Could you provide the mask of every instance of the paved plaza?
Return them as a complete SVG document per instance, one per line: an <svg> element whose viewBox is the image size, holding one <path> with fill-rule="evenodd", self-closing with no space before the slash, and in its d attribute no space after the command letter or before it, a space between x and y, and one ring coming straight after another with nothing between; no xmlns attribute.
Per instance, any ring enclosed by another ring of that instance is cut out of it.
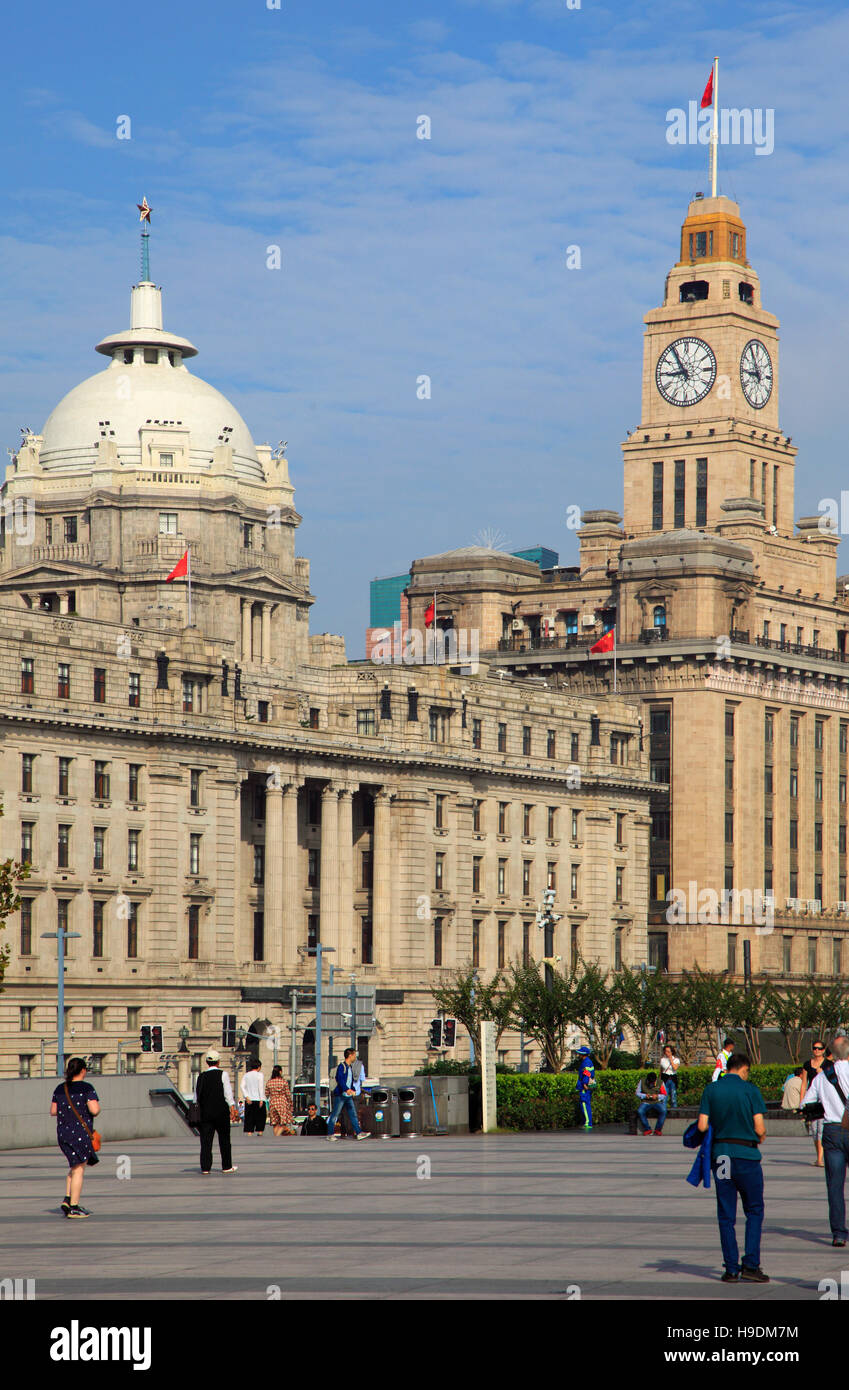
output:
<svg viewBox="0 0 849 1390"><path fill-rule="evenodd" d="M847 1251L830 1247L823 1173L809 1166L813 1145L791 1138L769 1140L765 1163L767 1211L762 1262L773 1281L767 1286L722 1286L714 1196L684 1183L693 1155L673 1136L646 1139L609 1131L454 1137L327 1144L319 1138L251 1139L234 1130L235 1174L200 1177L194 1141L158 1139L105 1145L99 1166L88 1172L82 1201L94 1214L85 1222L66 1221L58 1212L64 1185L63 1159L55 1149L0 1152L0 1220L4 1231L1 1277L34 1277L39 1299L265 1299L274 1285L283 1299L545 1299L574 1297L575 1284L584 1299L717 1299L727 1302L818 1299L818 1281L849 1266ZM130 1158L131 1178L115 1176Z"/></svg>

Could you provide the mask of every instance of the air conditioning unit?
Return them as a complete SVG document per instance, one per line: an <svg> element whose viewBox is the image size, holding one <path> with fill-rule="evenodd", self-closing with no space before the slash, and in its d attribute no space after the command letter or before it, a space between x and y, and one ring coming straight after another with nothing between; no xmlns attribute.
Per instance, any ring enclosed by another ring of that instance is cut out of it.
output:
<svg viewBox="0 0 849 1390"><path fill-rule="evenodd" d="M513 618L511 626L513 632L519 632L523 630L524 625L522 620L517 618Z"/></svg>
<svg viewBox="0 0 849 1390"><path fill-rule="evenodd" d="M809 914L816 915L821 912L821 900L808 900L806 903L806 907Z"/></svg>
<svg viewBox="0 0 849 1390"><path fill-rule="evenodd" d="M581 623L583 627L594 627L596 623L596 617L595 613L584 613L581 618Z"/></svg>
<svg viewBox="0 0 849 1390"><path fill-rule="evenodd" d="M786 901L786 909L793 912L800 912L802 907L802 901L797 898L788 898Z"/></svg>
<svg viewBox="0 0 849 1390"><path fill-rule="evenodd" d="M845 914L849 913L849 902L845 901L838 901L836 904L836 912Z"/></svg>

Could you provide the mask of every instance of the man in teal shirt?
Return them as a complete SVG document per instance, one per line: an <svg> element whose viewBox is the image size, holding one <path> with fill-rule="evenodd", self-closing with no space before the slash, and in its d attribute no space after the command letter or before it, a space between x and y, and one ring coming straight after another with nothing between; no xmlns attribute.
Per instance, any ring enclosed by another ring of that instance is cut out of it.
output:
<svg viewBox="0 0 849 1390"><path fill-rule="evenodd" d="M733 1053L728 1060L725 1075L706 1087L701 1097L698 1130L703 1133L711 1126L711 1163L715 1182L719 1231L725 1268L722 1282L770 1282L760 1267L760 1239L764 1215L763 1176L759 1146L765 1138L765 1103L759 1089L749 1081L750 1058L742 1053ZM738 1192L745 1212L745 1248L741 1267L735 1229Z"/></svg>

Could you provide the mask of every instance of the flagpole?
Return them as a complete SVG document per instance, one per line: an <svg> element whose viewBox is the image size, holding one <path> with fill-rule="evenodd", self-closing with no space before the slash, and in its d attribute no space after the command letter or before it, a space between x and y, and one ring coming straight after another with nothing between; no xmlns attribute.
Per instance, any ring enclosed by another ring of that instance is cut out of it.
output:
<svg viewBox="0 0 849 1390"><path fill-rule="evenodd" d="M187 577L188 599L188 626L192 628L192 602L191 579L191 555L190 544L187 544Z"/></svg>
<svg viewBox="0 0 849 1390"><path fill-rule="evenodd" d="M714 60L713 87L713 123L711 137L711 179L712 197L717 198L718 128L719 111L718 106L718 55Z"/></svg>
<svg viewBox="0 0 849 1390"><path fill-rule="evenodd" d="M613 654L613 676L614 674L613 689L614 693L617 693L617 648L616 627L614 623L613 633L614 637Z"/></svg>

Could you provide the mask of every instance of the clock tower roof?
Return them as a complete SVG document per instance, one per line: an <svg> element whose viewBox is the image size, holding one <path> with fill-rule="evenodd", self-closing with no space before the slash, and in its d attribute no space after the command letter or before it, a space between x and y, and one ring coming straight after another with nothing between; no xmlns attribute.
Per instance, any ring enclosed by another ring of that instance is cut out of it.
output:
<svg viewBox="0 0 849 1390"><path fill-rule="evenodd" d="M697 195L689 204L686 218L681 229L681 244L679 266L694 266L708 262L733 262L741 266L747 266L746 251L746 229L737 203L725 196L707 198Z"/></svg>

